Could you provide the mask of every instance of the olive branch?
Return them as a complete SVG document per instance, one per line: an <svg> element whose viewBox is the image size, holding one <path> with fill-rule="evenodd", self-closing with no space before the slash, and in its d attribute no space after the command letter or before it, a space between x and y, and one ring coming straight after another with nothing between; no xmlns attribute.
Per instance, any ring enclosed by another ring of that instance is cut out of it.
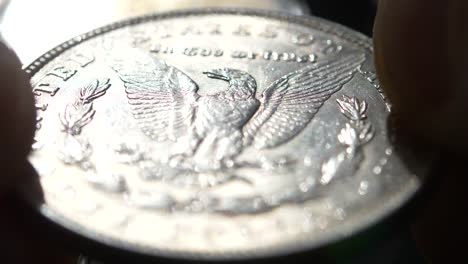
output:
<svg viewBox="0 0 468 264"><path fill-rule="evenodd" d="M355 153L356 149L367 143L372 139L374 135L373 130L371 123L367 120L367 116L366 112L368 107L366 101L359 102L361 101L355 97L349 97L345 95L341 99L337 99L338 104L341 112L349 121L341 131L338 137L339 142L343 145L347 146L348 150L346 151L350 154Z"/></svg>
<svg viewBox="0 0 468 264"><path fill-rule="evenodd" d="M111 86L109 82L111 79L107 79L103 80L95 80L87 85L80 89L80 94L76 101L72 103L67 105L63 114L59 115L62 126L62 131L68 134L75 136L80 134L83 127L90 123L96 111L93 108L93 101L102 96L106 93L107 89Z"/></svg>
<svg viewBox="0 0 468 264"><path fill-rule="evenodd" d="M65 135L64 144L59 158L66 164L78 164L87 167L87 164L92 153L92 149L87 139L80 137L83 128L91 122L96 111L93 108L93 101L104 95L111 85L110 83L110 79L96 79L80 89L79 95L74 102L67 104L63 113L59 115L60 122L62 127L61 130Z"/></svg>
<svg viewBox="0 0 468 264"><path fill-rule="evenodd" d="M349 120L340 131L337 137L339 142L345 149L344 151L340 150L338 153L327 160L322 165L322 174L320 182L325 185L329 183L338 176L351 175L358 169L363 158L362 147L369 142L374 136L374 131L372 125L367 119L367 114L368 106L366 101L361 101L355 97L349 97L345 95L340 99L336 100L340 109L340 112Z"/></svg>
<svg viewBox="0 0 468 264"><path fill-rule="evenodd" d="M126 183L122 176L106 172L97 173L96 165L90 161L93 151L92 147L87 138L81 135L82 129L91 122L96 112L93 107L94 101L104 95L111 86L110 79L96 79L80 89L79 96L76 97L74 102L66 105L64 112L59 116L62 127L62 131L65 135L62 149L59 154L59 158L66 164L72 165L76 165L83 170L89 172L85 179L90 184L99 189L111 192L122 192L126 187Z"/></svg>

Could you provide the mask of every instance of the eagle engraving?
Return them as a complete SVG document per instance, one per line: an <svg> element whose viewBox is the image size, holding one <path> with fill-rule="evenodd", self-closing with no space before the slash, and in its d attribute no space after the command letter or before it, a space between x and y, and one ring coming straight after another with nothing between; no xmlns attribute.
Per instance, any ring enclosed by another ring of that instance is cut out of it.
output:
<svg viewBox="0 0 468 264"><path fill-rule="evenodd" d="M228 82L228 88L218 93L203 96L198 93L199 87L192 79L180 70L142 51L132 50L124 54L125 58L114 58L112 68L123 82L133 115L144 133L155 141L175 141L170 159L192 170L200 172L213 171L233 167L239 154L247 147L252 146L259 149L273 148L287 142L300 133L310 122L326 100L348 83L365 59L365 53L351 53L337 58L324 60L289 73L280 78L267 87L261 94L257 96L257 84L255 78L245 71L228 68L215 69L202 72L208 77Z"/></svg>

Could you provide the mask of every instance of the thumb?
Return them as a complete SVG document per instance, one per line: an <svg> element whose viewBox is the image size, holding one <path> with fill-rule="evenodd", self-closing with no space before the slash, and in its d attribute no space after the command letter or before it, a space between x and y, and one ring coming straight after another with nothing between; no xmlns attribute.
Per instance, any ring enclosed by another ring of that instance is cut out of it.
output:
<svg viewBox="0 0 468 264"><path fill-rule="evenodd" d="M0 41L0 146L0 194L13 186L18 181L20 176L16 169L24 166L24 162L33 142L33 137L35 129L35 116L34 101L28 77L21 69L21 64L15 53Z"/></svg>
<svg viewBox="0 0 468 264"><path fill-rule="evenodd" d="M466 30L464 17L468 14L468 0L380 0L374 31L374 38L376 65L382 85L392 104L394 116L401 130L413 139L421 139L441 147L459 150L468 146L468 137L465 136L468 124L462 120L468 112L468 52L466 48L468 44L468 31Z"/></svg>
<svg viewBox="0 0 468 264"><path fill-rule="evenodd" d="M463 240L467 235L466 218L461 212L466 211L466 203L460 203L466 199L466 155L462 150L468 146L468 138L466 134L468 124L465 120L468 113L468 46L468 33L466 29L464 16L468 15L468 0L380 0L375 27L374 38L376 65L380 80L393 106L392 114L399 128L399 135L406 134L411 143L422 143L426 146L439 148L445 154L438 163L439 168L432 176L439 176L435 187L430 196L425 197L425 203L412 223L413 234L421 253L435 263L447 263L451 258L464 257ZM452 155L451 150L458 151L460 155Z"/></svg>

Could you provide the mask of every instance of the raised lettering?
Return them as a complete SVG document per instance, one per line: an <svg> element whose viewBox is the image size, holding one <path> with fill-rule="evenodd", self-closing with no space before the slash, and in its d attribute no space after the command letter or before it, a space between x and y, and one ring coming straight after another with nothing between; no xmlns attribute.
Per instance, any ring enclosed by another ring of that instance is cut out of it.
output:
<svg viewBox="0 0 468 264"><path fill-rule="evenodd" d="M35 127L37 131L38 130L41 129L42 125L43 118L39 116L37 116L36 119L36 123Z"/></svg>
<svg viewBox="0 0 468 264"><path fill-rule="evenodd" d="M82 67L84 68L85 67L91 63L94 62L95 58L93 54L76 53L72 55L69 60L76 63Z"/></svg>
<svg viewBox="0 0 468 264"><path fill-rule="evenodd" d="M270 25L271 26L266 26L263 31L259 34L260 37L272 39L272 38L276 38L278 34L274 27Z"/></svg>
<svg viewBox="0 0 468 264"><path fill-rule="evenodd" d="M189 56L194 56L198 55L198 48L193 47L191 48L185 48L183 54Z"/></svg>
<svg viewBox="0 0 468 264"><path fill-rule="evenodd" d="M40 96L43 94L41 93L46 93L50 95L50 96L54 96L60 89L61 88L54 84L44 83L41 82L33 88L33 92L36 96Z"/></svg>
<svg viewBox="0 0 468 264"><path fill-rule="evenodd" d="M47 110L48 104L35 104L35 108L36 110L45 111Z"/></svg>
<svg viewBox="0 0 468 264"><path fill-rule="evenodd" d="M208 34L213 35L220 35L221 33L221 26L218 24L208 24L207 26L208 30Z"/></svg>
<svg viewBox="0 0 468 264"><path fill-rule="evenodd" d="M193 26L187 26L181 33L181 35L189 35L187 34L200 35L202 33L201 30Z"/></svg>
<svg viewBox="0 0 468 264"><path fill-rule="evenodd" d="M232 58L246 58L248 54L246 53L248 52L243 51L235 50L237 51L233 51L231 55Z"/></svg>
<svg viewBox="0 0 468 264"><path fill-rule="evenodd" d="M248 25L240 25L234 30L233 34L235 35L242 36L250 36L251 34L250 30Z"/></svg>
<svg viewBox="0 0 468 264"><path fill-rule="evenodd" d="M308 34L300 34L298 35L294 35L292 38L292 43L301 46L305 46L309 45L313 43L315 39L312 35Z"/></svg>
<svg viewBox="0 0 468 264"><path fill-rule="evenodd" d="M331 40L326 40L325 43L326 46L324 47L322 51L323 53L328 55L329 54L339 53L342 49L342 46L337 44Z"/></svg>
<svg viewBox="0 0 468 264"><path fill-rule="evenodd" d="M212 54L212 53L211 49L206 48L202 48L200 51L200 55L204 57L209 56Z"/></svg>
<svg viewBox="0 0 468 264"><path fill-rule="evenodd" d="M77 71L75 69L71 69L64 66L58 66L48 73L45 75L51 76L55 76L62 79L64 81L66 81L75 75Z"/></svg>

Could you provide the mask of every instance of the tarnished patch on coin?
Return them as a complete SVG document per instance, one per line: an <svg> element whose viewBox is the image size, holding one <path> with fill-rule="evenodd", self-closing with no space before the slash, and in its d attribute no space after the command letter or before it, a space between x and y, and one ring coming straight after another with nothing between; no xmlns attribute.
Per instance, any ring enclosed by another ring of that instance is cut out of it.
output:
<svg viewBox="0 0 468 264"><path fill-rule="evenodd" d="M363 35L321 19L306 17L291 17L269 12L229 10L208 10L148 16L114 24L73 39L45 54L25 70L30 73L37 104L38 118L36 140L30 160L40 174L45 197L41 212L57 223L95 240L141 253L155 255L181 254L197 258L240 258L278 254L319 246L352 234L377 221L400 206L419 189L420 181L403 165L388 139L386 123L390 108L375 78L371 41Z"/></svg>

